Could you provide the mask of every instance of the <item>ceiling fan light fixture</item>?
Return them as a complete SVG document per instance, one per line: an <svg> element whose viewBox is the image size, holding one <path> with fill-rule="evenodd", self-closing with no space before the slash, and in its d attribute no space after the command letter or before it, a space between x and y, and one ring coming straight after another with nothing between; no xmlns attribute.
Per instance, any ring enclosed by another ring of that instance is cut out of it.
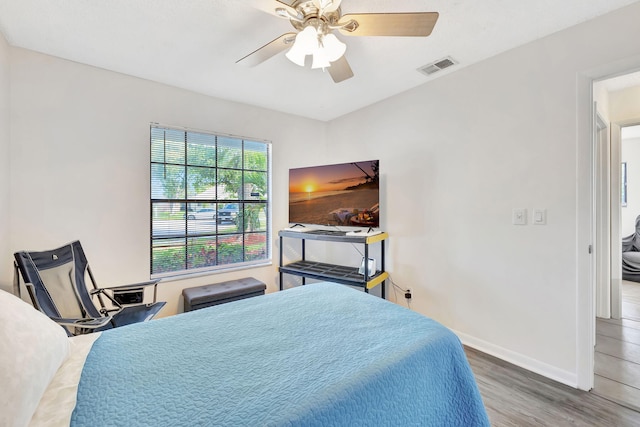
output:
<svg viewBox="0 0 640 427"><path fill-rule="evenodd" d="M439 17L439 12L371 13L342 13L341 6L342 0L260 0L272 4L266 10L282 18L288 19L296 32L289 32L284 34L237 61L250 66L261 63L278 54L286 51L286 57L297 65L305 68L308 54L312 56L312 68L329 68L328 72L336 84L355 76L345 56L346 45L333 34L336 30L345 36L418 37L426 37L430 35Z"/></svg>
<svg viewBox="0 0 640 427"><path fill-rule="evenodd" d="M318 10L330 12L336 11L340 6L341 0L312 0L312 2L316 7Z"/></svg>
<svg viewBox="0 0 640 427"><path fill-rule="evenodd" d="M331 64L328 58L324 49L318 49L313 55L312 69L314 69L323 68L321 69L327 68L331 66Z"/></svg>
<svg viewBox="0 0 640 427"><path fill-rule="evenodd" d="M286 54L287 58L297 65L304 67L307 54L313 56L312 69L331 67L331 62L336 61L343 56L346 51L346 44L342 43L333 33L325 34L314 27L309 25L304 30L297 34L293 45Z"/></svg>
<svg viewBox="0 0 640 427"><path fill-rule="evenodd" d="M302 49L296 49L294 45L285 55L290 61L297 65L304 67L305 63L306 55Z"/></svg>
<svg viewBox="0 0 640 427"><path fill-rule="evenodd" d="M346 44L340 41L335 35L330 33L324 36L322 42L323 47L322 48L326 53L327 58L329 62L333 62L337 60L345 54L346 50Z"/></svg>
<svg viewBox="0 0 640 427"><path fill-rule="evenodd" d="M316 29L312 26L307 26L305 29L297 34L293 45L286 54L287 58L297 65L304 67L306 56L314 53L318 48L319 43Z"/></svg>

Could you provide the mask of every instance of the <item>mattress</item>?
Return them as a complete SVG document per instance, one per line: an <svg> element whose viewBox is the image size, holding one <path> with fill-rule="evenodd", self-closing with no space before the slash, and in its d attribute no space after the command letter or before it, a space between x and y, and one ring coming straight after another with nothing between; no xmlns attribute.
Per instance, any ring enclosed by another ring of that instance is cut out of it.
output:
<svg viewBox="0 0 640 427"><path fill-rule="evenodd" d="M412 311L346 286L329 283L319 283L102 332L86 357L78 387L77 400L70 424L75 427L112 426L374 426L484 426L489 424L475 381L458 338L444 326Z"/></svg>

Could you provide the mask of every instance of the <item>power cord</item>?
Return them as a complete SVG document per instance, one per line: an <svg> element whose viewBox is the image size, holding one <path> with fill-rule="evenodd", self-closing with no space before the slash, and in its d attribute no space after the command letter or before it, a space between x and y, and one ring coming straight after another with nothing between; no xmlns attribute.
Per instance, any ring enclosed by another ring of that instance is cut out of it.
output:
<svg viewBox="0 0 640 427"><path fill-rule="evenodd" d="M395 301L397 302L398 301L397 290L398 290L404 293L404 296L407 303L407 307L411 310L411 302L412 294L410 289L405 289L399 286L392 280L391 276L386 280L390 281L393 287Z"/></svg>
<svg viewBox="0 0 640 427"><path fill-rule="evenodd" d="M412 293L410 289L405 289L397 285L392 279L390 275L389 275L388 279L393 286L394 296L395 301L398 302L397 289L404 293L404 297L407 303L407 307L411 310L411 303ZM364 258L364 254L362 252L356 244L352 243L352 247ZM336 229L335 230L339 231L343 231L338 226L332 225L330 226Z"/></svg>

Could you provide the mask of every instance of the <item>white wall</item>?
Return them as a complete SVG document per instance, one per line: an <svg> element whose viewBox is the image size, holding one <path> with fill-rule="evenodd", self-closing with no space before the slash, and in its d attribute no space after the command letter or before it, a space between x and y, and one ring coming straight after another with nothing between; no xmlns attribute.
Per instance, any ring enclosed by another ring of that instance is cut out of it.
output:
<svg viewBox="0 0 640 427"><path fill-rule="evenodd" d="M622 237L635 233L635 223L636 217L640 215L640 138L629 138L622 140L622 156L621 161L627 163L627 206L621 208L622 214L622 221L621 225Z"/></svg>
<svg viewBox="0 0 640 427"><path fill-rule="evenodd" d="M626 89L612 92L609 95L609 102L610 118L611 122L621 122L636 121L640 119L640 86L635 86Z"/></svg>
<svg viewBox="0 0 640 427"><path fill-rule="evenodd" d="M0 32L0 289L11 290L11 273L12 259L10 249L10 243L8 238L11 227L10 223L9 208L10 178L10 165L9 161L10 153L10 87L9 80L10 58L9 47L3 35Z"/></svg>
<svg viewBox="0 0 640 427"><path fill-rule="evenodd" d="M288 170L292 158L306 155L316 160L324 157L324 123L199 95L194 93L13 47L11 69L13 149L11 158L13 190L11 201L12 227L8 236L11 251L49 249L76 239L82 242L96 277L103 286L141 281L149 279L149 122L156 122L269 140L273 142L273 203L274 229L285 227L288 213ZM271 266L163 284L159 290L159 298L170 302L160 314L167 315L181 311L181 288L251 275L266 282L270 292L276 289L276 268ZM274 245L273 258L277 266L277 250Z"/></svg>
<svg viewBox="0 0 640 427"><path fill-rule="evenodd" d="M600 82L596 82L593 86L593 94L594 102L596 102L597 107L597 111L600 116L608 126L610 121L609 118L609 93L606 88L604 83Z"/></svg>
<svg viewBox="0 0 640 427"><path fill-rule="evenodd" d="M390 257L394 282L413 290L413 307L459 332L467 343L564 382L576 386L581 363L579 325L581 313L590 309L576 305L591 285L581 277L588 244L577 243L589 237L588 218L588 177L590 126L576 121L578 107L589 110L591 84L581 90L579 73L640 54L640 45L627 42L639 39L640 3L625 9L505 53L443 77L421 87L331 122L328 133L328 145L345 157L359 153L360 157L380 158L386 192L383 208L383 227L390 232ZM527 208L530 222L533 207L547 209L547 225L511 225L512 208Z"/></svg>

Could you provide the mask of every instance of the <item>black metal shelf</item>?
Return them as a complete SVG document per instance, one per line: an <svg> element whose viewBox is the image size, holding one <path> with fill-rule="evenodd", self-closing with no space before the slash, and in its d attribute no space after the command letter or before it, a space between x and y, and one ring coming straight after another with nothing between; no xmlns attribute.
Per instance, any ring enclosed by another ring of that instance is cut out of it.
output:
<svg viewBox="0 0 640 427"><path fill-rule="evenodd" d="M385 258L384 241L389 237L385 232L372 235L361 233L363 235L347 235L345 231L327 230L315 230L305 231L283 230L278 233L280 240L280 263L279 267L280 279L280 287L282 291L283 281L283 274L289 274L303 277L303 286L306 278L329 281L352 286L363 287L366 292L377 285L382 284L381 298L385 298L385 281L390 276L385 270ZM380 271L371 275L367 270L360 275L358 267L353 267L305 260L305 240L327 241L343 243L364 244L365 259L368 258L369 244L381 242L381 256ZM302 240L302 260L283 265L283 237L298 239Z"/></svg>
<svg viewBox="0 0 640 427"><path fill-rule="evenodd" d="M368 281L364 281L364 275L359 273L357 268L345 266L302 260L285 265L279 268L282 273L290 274L318 280L327 280L338 283L354 286L365 287L370 290L388 277L388 273L381 271L370 277Z"/></svg>

